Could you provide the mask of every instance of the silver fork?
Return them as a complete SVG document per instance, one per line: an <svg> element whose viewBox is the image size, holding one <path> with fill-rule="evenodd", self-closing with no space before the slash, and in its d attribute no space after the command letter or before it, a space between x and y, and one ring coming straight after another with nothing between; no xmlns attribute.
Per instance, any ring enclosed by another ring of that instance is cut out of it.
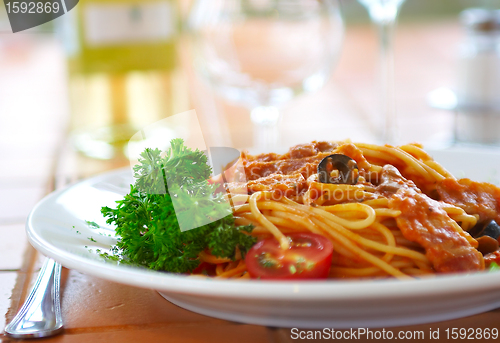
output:
<svg viewBox="0 0 500 343"><path fill-rule="evenodd" d="M61 265L52 259L46 258L33 287L27 299L19 311L10 323L5 328L5 332L6 336L17 339L38 338L47 337L59 334L63 331L63 322L60 303L60 293ZM55 155L60 157L55 159L52 168L52 177L49 181L48 189L53 190L60 188L80 180L80 176L74 173L68 172L62 168L61 170L60 160L71 151L66 144L59 144Z"/></svg>
<svg viewBox="0 0 500 343"><path fill-rule="evenodd" d="M47 258L26 301L14 318L5 328L5 332L7 336L18 339L47 337L60 333L63 329L63 324L60 303L60 293L61 265L50 258Z"/></svg>

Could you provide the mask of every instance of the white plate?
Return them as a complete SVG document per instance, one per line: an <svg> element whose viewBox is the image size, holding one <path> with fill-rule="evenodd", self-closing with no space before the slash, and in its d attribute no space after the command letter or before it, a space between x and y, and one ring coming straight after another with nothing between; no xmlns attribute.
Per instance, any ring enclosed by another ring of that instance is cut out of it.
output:
<svg viewBox="0 0 500 343"><path fill-rule="evenodd" d="M87 274L130 285L158 290L168 300L184 308L203 314L229 320L269 326L315 328L387 327L440 321L474 314L500 307L500 273L480 273L468 275L439 276L431 279L403 281L390 280L372 281L276 282L214 280L193 278L114 264L101 259L94 249L107 249L117 240L107 235L114 232L99 214L101 206L111 206L127 192L132 179L130 170L118 170L89 179L47 196L34 208L27 221L27 231L30 242L42 253L53 258L64 266ZM500 153L471 151L434 152L434 156L458 177L467 176L476 180L498 182L500 167ZM102 229L90 229L85 220L98 222Z"/></svg>

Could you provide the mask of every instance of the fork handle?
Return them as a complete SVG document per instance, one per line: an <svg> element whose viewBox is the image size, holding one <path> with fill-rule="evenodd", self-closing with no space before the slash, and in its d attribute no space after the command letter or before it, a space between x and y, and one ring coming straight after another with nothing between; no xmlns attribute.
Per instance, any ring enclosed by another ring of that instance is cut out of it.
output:
<svg viewBox="0 0 500 343"><path fill-rule="evenodd" d="M11 322L5 328L6 335L12 338L36 338L52 336L61 332L63 328L63 324L60 305L60 293L61 265L48 257L40 271L33 288L24 304Z"/></svg>

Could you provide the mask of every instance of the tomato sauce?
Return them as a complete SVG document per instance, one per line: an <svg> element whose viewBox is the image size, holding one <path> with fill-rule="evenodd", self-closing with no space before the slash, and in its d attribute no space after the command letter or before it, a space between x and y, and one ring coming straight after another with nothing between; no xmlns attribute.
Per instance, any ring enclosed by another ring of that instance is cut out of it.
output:
<svg viewBox="0 0 500 343"><path fill-rule="evenodd" d="M482 255L476 248L472 246L471 242L477 243L468 233L462 230L457 230L453 220L446 213L439 202L430 198L421 192L411 181L404 179L395 167L387 165L383 168L381 175L382 182L377 188L377 192L389 197L389 208L401 211L401 215L396 218L397 225L406 239L419 244L425 249L427 257L437 272L453 272L476 271L484 269L484 260Z"/></svg>
<svg viewBox="0 0 500 343"><path fill-rule="evenodd" d="M463 209L469 214L478 214L480 218L479 221L495 220L500 226L499 200L500 202L500 189L492 184L476 182L466 178L458 180L450 178L446 178L437 185L437 191L439 199L447 203L452 204Z"/></svg>

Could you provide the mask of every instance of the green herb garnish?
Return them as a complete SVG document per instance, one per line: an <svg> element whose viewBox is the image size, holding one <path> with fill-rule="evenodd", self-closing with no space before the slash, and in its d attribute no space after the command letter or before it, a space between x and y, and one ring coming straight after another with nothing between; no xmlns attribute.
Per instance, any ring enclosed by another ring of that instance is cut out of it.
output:
<svg viewBox="0 0 500 343"><path fill-rule="evenodd" d="M190 272L199 265L198 253L208 248L214 256L234 259L237 247L243 256L257 239L247 234L253 230L251 226L236 227L231 210L221 193L215 194L216 185L210 185L207 180L211 174L211 169L207 164L207 157L199 150L194 151L184 146L182 139L173 139L170 148L162 158L160 149L146 149L139 160L139 164L134 167L135 184L131 185L129 194L117 202L117 208L102 207L101 212L107 219L107 224L116 224L116 234L121 237L114 249L123 257L120 261L145 266L152 269L181 273ZM181 231L180 227L196 227L186 231ZM199 225L207 222L208 217L209 224Z"/></svg>
<svg viewBox="0 0 500 343"><path fill-rule="evenodd" d="M488 270L488 271L492 272L496 272L500 271L500 267L496 262L492 262L489 267Z"/></svg>

